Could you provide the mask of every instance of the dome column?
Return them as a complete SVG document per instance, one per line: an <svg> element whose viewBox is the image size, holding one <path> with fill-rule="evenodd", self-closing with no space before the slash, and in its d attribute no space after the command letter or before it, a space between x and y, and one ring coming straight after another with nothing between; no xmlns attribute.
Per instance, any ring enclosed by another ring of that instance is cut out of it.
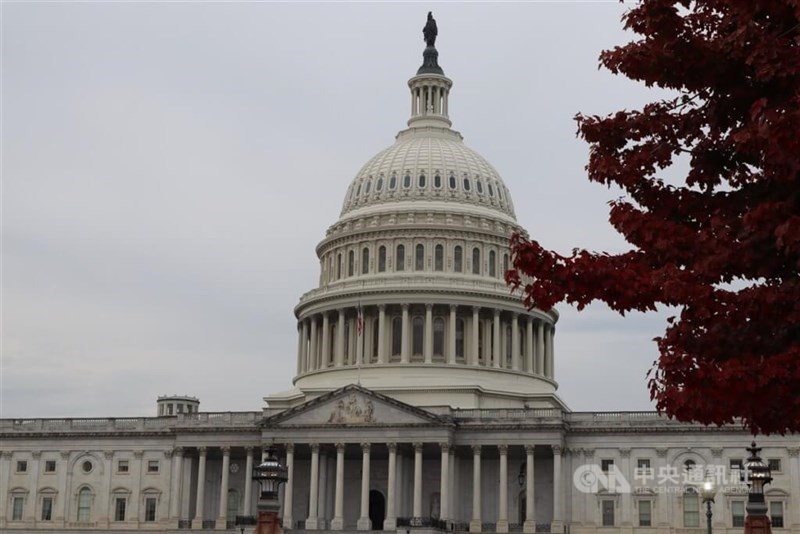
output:
<svg viewBox="0 0 800 534"><path fill-rule="evenodd" d="M534 352L533 327L533 320L531 316L526 316L526 333L525 356L525 371L533 374L535 370L533 356Z"/></svg>
<svg viewBox="0 0 800 534"><path fill-rule="evenodd" d="M450 305L450 311L449 330L448 334L449 340L448 344L449 346L447 362L449 364L455 364L456 360L456 321L457 305Z"/></svg>
<svg viewBox="0 0 800 534"><path fill-rule="evenodd" d="M508 446L504 444L498 445L498 449L500 457L499 466L499 501L498 514L496 526L496 532L501 533L505 533L509 532L508 515Z"/></svg>
<svg viewBox="0 0 800 534"><path fill-rule="evenodd" d="M424 360L426 364L432 363L433 349L433 322L432 311L433 305L429 303L425 305L426 311L424 342Z"/></svg>
<svg viewBox="0 0 800 534"><path fill-rule="evenodd" d="M386 323L386 316L385 305L380 304L378 307L379 314L378 323L378 342L377 353L378 363L381 364L386 363L386 345L385 341Z"/></svg>
<svg viewBox="0 0 800 534"><path fill-rule="evenodd" d="M303 372L303 345L302 326L302 322L298 322L297 327L298 344L297 351L297 357L296 374L298 375Z"/></svg>
<svg viewBox="0 0 800 534"><path fill-rule="evenodd" d="M543 320L537 321L536 350L535 358L536 360L536 366L535 373L543 375L545 374L544 360L545 348L545 324Z"/></svg>
<svg viewBox="0 0 800 534"><path fill-rule="evenodd" d="M323 369L327 368L330 351L330 326L329 315L328 311L323 313L322 330L321 353L319 357L319 368Z"/></svg>
<svg viewBox="0 0 800 534"><path fill-rule="evenodd" d="M409 363L409 304L403 304L402 309L401 354L401 363Z"/></svg>
<svg viewBox="0 0 800 534"><path fill-rule="evenodd" d="M480 321L479 314L480 308L477 306L473 306L472 310L473 312L472 316L471 335L472 339L471 341L472 365L479 365L479 335Z"/></svg>
<svg viewBox="0 0 800 534"><path fill-rule="evenodd" d="M512 369L516 371L520 371L520 346L519 323L519 313L512 313L512 338L511 342L512 364Z"/></svg>
<svg viewBox="0 0 800 534"><path fill-rule="evenodd" d="M316 317L315 316L311 318L310 335L308 362L307 371L314 371L317 367L317 334L318 326Z"/></svg>
<svg viewBox="0 0 800 534"><path fill-rule="evenodd" d="M336 340L335 363L335 367L342 367L344 363L344 352L345 348L344 343L345 318L345 314L344 310L339 310L338 315L337 335Z"/></svg>
<svg viewBox="0 0 800 534"><path fill-rule="evenodd" d="M300 365L302 374L308 370L308 349L309 325L307 319L304 319L300 322L302 323L301 344L301 350Z"/></svg>
<svg viewBox="0 0 800 534"><path fill-rule="evenodd" d="M496 309L494 310L493 329L493 341L492 345L493 361L493 365L496 369L501 367L501 339L500 310Z"/></svg>

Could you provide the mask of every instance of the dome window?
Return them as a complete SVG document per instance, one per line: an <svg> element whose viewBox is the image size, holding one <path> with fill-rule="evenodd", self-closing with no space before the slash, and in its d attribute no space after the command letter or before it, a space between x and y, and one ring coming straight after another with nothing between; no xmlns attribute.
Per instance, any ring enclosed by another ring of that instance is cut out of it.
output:
<svg viewBox="0 0 800 534"><path fill-rule="evenodd" d="M361 184L359 184L356 190L355 197L356 197L360 196L361 192Z"/></svg>
<svg viewBox="0 0 800 534"><path fill-rule="evenodd" d="M478 247L474 247L472 253L472 273L480 275L481 265L480 250Z"/></svg>
<svg viewBox="0 0 800 534"><path fill-rule="evenodd" d="M434 263L434 271L444 271L444 247L440 244L435 246Z"/></svg>
<svg viewBox="0 0 800 534"><path fill-rule="evenodd" d="M403 184L403 188L406 189L410 188L411 184L411 178L410 174L407 173L404 177Z"/></svg>
<svg viewBox="0 0 800 534"><path fill-rule="evenodd" d="M496 276L496 255L495 251L490 251L488 260L489 262L488 269L489 267L489 276L494 277Z"/></svg>
<svg viewBox="0 0 800 534"><path fill-rule="evenodd" d="M389 187L388 185L389 190L395 190L397 185L397 178L395 174L392 174L391 178L390 176Z"/></svg>
<svg viewBox="0 0 800 534"><path fill-rule="evenodd" d="M502 201L504 197L503 195L502 186L498 184L497 191L499 199Z"/></svg>
<svg viewBox="0 0 800 534"><path fill-rule="evenodd" d="M424 260L425 252L423 244L417 244L415 251L415 271L420 271L424 270Z"/></svg>
<svg viewBox="0 0 800 534"><path fill-rule="evenodd" d="M509 270L509 256L507 253L503 255L503 273L504 273Z"/></svg>
<svg viewBox="0 0 800 534"><path fill-rule="evenodd" d="M342 263L342 255L340 252L337 257L336 280L341 279Z"/></svg>
<svg viewBox="0 0 800 534"><path fill-rule="evenodd" d="M461 246L454 246L454 252L453 257L454 259L453 264L455 272L462 272L463 268L463 251Z"/></svg>
<svg viewBox="0 0 800 534"><path fill-rule="evenodd" d="M404 245L401 244L396 247L396 252L395 271L404 271L405 263L405 250Z"/></svg>
<svg viewBox="0 0 800 534"><path fill-rule="evenodd" d="M488 192L490 197L494 197L494 191L493 187L491 183L489 183L487 184Z"/></svg>
<svg viewBox="0 0 800 534"><path fill-rule="evenodd" d="M478 194L482 195L483 193L483 186L482 182L479 177L478 179L476 176L476 189Z"/></svg>
<svg viewBox="0 0 800 534"><path fill-rule="evenodd" d="M378 254L378 272L386 272L386 246L380 246Z"/></svg>
<svg viewBox="0 0 800 534"><path fill-rule="evenodd" d="M437 172L434 177L434 187L439 190L442 186L442 182L441 175Z"/></svg>
<svg viewBox="0 0 800 534"><path fill-rule="evenodd" d="M369 248L365 247L362 252L362 263L361 274L369 274L369 257L370 255Z"/></svg>
<svg viewBox="0 0 800 534"><path fill-rule="evenodd" d="M455 176L452 173L449 177L449 187L451 190L455 190L457 186L457 184Z"/></svg>
<svg viewBox="0 0 800 534"><path fill-rule="evenodd" d="M418 178L418 187L421 188L425 188L426 184L426 177L424 173L421 173Z"/></svg>
<svg viewBox="0 0 800 534"><path fill-rule="evenodd" d="M355 260L354 251L350 250L348 254L348 276L353 276L355 271Z"/></svg>
<svg viewBox="0 0 800 534"><path fill-rule="evenodd" d="M382 176L378 178L375 188L376 192L381 192L383 188L383 186L384 180Z"/></svg>
<svg viewBox="0 0 800 534"><path fill-rule="evenodd" d="M471 190L471 184L469 178L465 176L463 179L463 186L465 191L468 192Z"/></svg>
<svg viewBox="0 0 800 534"><path fill-rule="evenodd" d="M364 185L364 194L366 195L368 194L370 190L371 182L368 180L367 180Z"/></svg>

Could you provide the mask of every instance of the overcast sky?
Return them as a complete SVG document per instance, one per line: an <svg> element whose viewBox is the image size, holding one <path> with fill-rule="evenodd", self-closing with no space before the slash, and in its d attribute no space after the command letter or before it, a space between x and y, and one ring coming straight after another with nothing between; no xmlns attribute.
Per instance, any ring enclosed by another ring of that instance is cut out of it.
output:
<svg viewBox="0 0 800 534"><path fill-rule="evenodd" d="M587 145L575 137L575 113L598 114L638 107L660 95L597 67L599 51L631 40L619 21L627 6L611 3L390 3L245 3L239 4L161 3L3 3L2 12L2 417L35 417L155 415L156 396L175 393L199 396L203 411L259 410L266 394L291 388L297 345L293 308L301 295L319 282L315 247L338 217L346 188L364 162L391 143L408 118L407 80L420 65L424 46L421 31L429 8L438 20L440 63L454 83L449 108L455 129L501 173L513 196L519 222L543 244L567 254L573 247L617 251L628 248L607 222L607 202L620 194L586 180ZM652 410L644 377L657 355L652 338L664 332L664 314L619 316L596 304L580 314L562 305L556 340L556 371L560 395L573 410Z"/></svg>

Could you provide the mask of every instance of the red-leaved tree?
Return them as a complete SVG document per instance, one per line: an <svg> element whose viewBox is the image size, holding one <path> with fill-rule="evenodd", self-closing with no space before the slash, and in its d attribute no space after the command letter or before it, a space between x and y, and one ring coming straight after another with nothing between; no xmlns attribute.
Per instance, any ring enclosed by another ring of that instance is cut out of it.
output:
<svg viewBox="0 0 800 534"><path fill-rule="evenodd" d="M583 307L594 300L602 301L618 312L655 310L658 303L680 307L680 314L671 318L663 336L656 339L660 355L650 376L649 389L658 409L679 420L718 425L741 421L756 434L800 431L800 67L800 0L644 0L623 16L624 26L640 36L638 40L602 53L599 61L609 70L637 81L677 91L677 98L653 102L636 111L621 111L605 117L577 115L579 135L590 144L589 180L622 187L626 196L610 203L610 223L631 245L631 250L619 255L578 250L564 257L518 235L512 238L513 269L506 273L506 281L523 292L527 306L548 309L561 301ZM691 167L680 185L670 185L663 180L663 170L679 157L687 157Z"/></svg>

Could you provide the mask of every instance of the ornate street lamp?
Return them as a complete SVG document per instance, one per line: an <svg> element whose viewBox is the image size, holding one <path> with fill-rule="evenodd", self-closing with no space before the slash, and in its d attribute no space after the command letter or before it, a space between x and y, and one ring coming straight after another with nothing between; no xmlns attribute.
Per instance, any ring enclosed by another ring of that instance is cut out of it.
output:
<svg viewBox="0 0 800 534"><path fill-rule="evenodd" d="M261 464L253 468L252 479L259 484L260 490L258 505L258 515L257 524L254 534L282 534L282 529L277 516L280 506L278 499L279 485L288 481L288 470L276 457L272 448L268 448L264 459Z"/></svg>
<svg viewBox="0 0 800 534"><path fill-rule="evenodd" d="M764 486L772 481L771 471L767 463L763 461L759 454L762 449L753 441L750 447L746 449L750 454L745 463L741 479L746 482L749 488L747 505L746 506L747 516L745 520L745 534L753 534L757 532L764 534L769 534L771 530L770 520L767 516L767 508L764 496Z"/></svg>
<svg viewBox="0 0 800 534"><path fill-rule="evenodd" d="M712 534L712 519L713 515L712 508L712 504L715 500L715 498L717 489L712 480L708 480L704 482L700 492L702 500L706 505L707 530L707 534Z"/></svg>
<svg viewBox="0 0 800 534"><path fill-rule="evenodd" d="M520 470L517 478L519 486L521 487L525 485L526 477L526 464L527 463L523 462L520 467Z"/></svg>

